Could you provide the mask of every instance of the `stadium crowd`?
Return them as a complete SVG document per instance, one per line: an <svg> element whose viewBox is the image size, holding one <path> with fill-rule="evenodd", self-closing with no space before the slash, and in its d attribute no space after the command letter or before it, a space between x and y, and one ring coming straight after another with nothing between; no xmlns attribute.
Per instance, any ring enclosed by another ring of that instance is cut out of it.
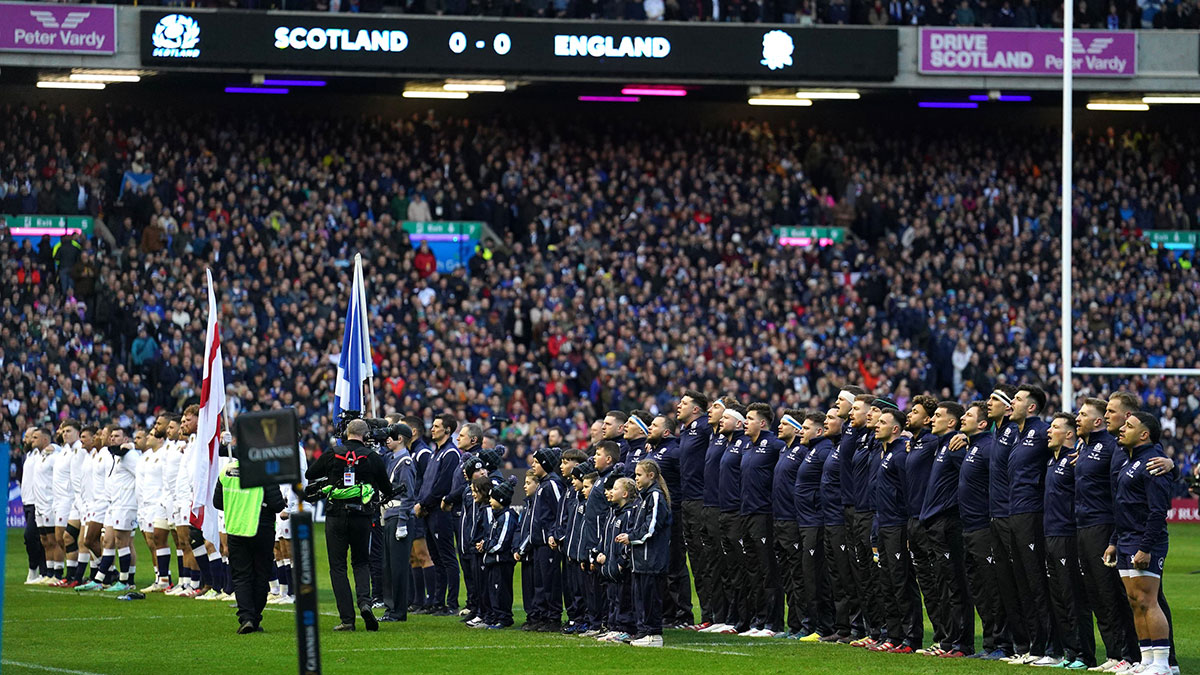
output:
<svg viewBox="0 0 1200 675"><path fill-rule="evenodd" d="M265 401L297 407L314 457L329 434L328 415L352 254L364 253L380 412L419 411L427 426L442 409L481 423L511 449L506 464L522 468L550 428L582 448L589 423L607 409L665 410L679 387L697 385L742 393L778 408L818 406L847 381L892 391L902 407L919 391L967 403L1001 382L1036 380L1057 391L1058 226L1055 143L1044 132L964 131L897 139L885 128L846 133L750 121L703 127L674 124L668 133L636 123L479 120L419 115L397 120L182 114L115 108L78 110L6 104L0 122L0 199L4 212L97 215L95 236L62 243L0 240L4 368L0 420L6 440L16 441L27 426L68 419L129 425L197 398L203 316L196 304L205 265L213 268L221 298L230 399L233 410ZM1181 366L1198 363L1200 284L1191 253L1153 250L1139 238L1144 229L1200 229L1195 130L1105 129L1081 131L1076 157L1076 365ZM1119 386L1134 391L1161 419L1166 450L1190 472L1200 450L1200 385L1194 378L1075 378L1080 397ZM500 241L486 241L465 268L440 274L427 247L412 243L397 221L431 219L485 221ZM778 247L771 226L846 226L855 236L823 248ZM126 171L154 177L146 188L122 184Z"/></svg>
<svg viewBox="0 0 1200 675"><path fill-rule="evenodd" d="M185 6L327 12L450 15L470 15L494 17L548 17L581 19L751 22L812 24L900 25L1015 28L1062 27L1062 2L1048 0L888 0L193 0ZM1117 0L1106 3L1081 1L1075 7L1075 27L1095 29L1200 29L1200 7L1195 0ZM137 2L180 8L183 0L162 0L158 3Z"/></svg>

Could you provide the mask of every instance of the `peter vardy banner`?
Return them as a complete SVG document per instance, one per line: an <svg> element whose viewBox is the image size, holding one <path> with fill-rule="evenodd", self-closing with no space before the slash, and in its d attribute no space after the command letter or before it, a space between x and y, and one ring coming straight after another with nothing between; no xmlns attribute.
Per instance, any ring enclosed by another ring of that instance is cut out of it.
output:
<svg viewBox="0 0 1200 675"><path fill-rule="evenodd" d="M380 71L401 74L520 76L524 74L611 77L651 77L773 83L818 79L890 82L897 73L898 34L894 28L802 28L796 26L607 22L403 16L391 17L307 13L172 11L142 9L140 33L142 64L159 68L260 68Z"/></svg>
<svg viewBox="0 0 1200 675"><path fill-rule="evenodd" d="M1063 67L1062 33L1051 30L960 29L920 28L919 72L923 74L1045 76L1061 75ZM1074 36L1073 74L1086 77L1134 77L1137 73L1137 34L1132 31L1075 31Z"/></svg>
<svg viewBox="0 0 1200 675"><path fill-rule="evenodd" d="M110 55L116 52L116 8L97 5L71 5L43 3L33 4L0 2L0 51L65 53L97 55Z"/></svg>

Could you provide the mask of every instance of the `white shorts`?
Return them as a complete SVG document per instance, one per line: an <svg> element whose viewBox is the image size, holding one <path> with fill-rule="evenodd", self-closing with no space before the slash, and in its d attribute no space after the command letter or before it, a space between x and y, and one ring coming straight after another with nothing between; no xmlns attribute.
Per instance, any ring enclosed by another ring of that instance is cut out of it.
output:
<svg viewBox="0 0 1200 675"><path fill-rule="evenodd" d="M66 527L67 521L71 519L71 515L73 503L73 502L56 503L55 508L55 527Z"/></svg>
<svg viewBox="0 0 1200 675"><path fill-rule="evenodd" d="M281 520L277 518L275 527L276 531L276 540L290 540L291 535L290 524L290 518L287 520Z"/></svg>
<svg viewBox="0 0 1200 675"><path fill-rule="evenodd" d="M110 503L106 501L97 501L92 504L87 517L88 522L95 522L103 524L106 522L108 512L110 509Z"/></svg>
<svg viewBox="0 0 1200 675"><path fill-rule="evenodd" d="M217 524L218 532L223 534L226 533L225 528L224 512L221 510L216 510L217 518Z"/></svg>
<svg viewBox="0 0 1200 675"><path fill-rule="evenodd" d="M177 527L186 527L190 526L190 506L177 507L174 517L174 522Z"/></svg>
<svg viewBox="0 0 1200 675"><path fill-rule="evenodd" d="M106 528L111 528L122 531L133 531L137 525L137 510L134 508L121 507L114 505L109 510L108 517L104 523Z"/></svg>
<svg viewBox="0 0 1200 675"><path fill-rule="evenodd" d="M47 509L35 508L35 525L40 528L50 528L54 527L55 519L53 514Z"/></svg>

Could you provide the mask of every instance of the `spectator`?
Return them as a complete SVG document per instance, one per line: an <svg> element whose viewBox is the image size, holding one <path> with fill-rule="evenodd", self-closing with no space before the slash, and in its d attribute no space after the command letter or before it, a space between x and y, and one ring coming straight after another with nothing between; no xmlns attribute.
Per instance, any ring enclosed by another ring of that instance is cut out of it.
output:
<svg viewBox="0 0 1200 675"><path fill-rule="evenodd" d="M888 25L889 21L888 14L882 3L882 0L876 0L868 12L868 17L867 24L874 26L881 26Z"/></svg>
<svg viewBox="0 0 1200 675"><path fill-rule="evenodd" d="M434 254L430 248L427 241L422 240L417 250L413 263L416 270L422 279L427 279L436 272L437 266L437 260Z"/></svg>
<svg viewBox="0 0 1200 675"><path fill-rule="evenodd" d="M407 208L407 220L412 221L425 222L434 220L428 203L420 192L415 192Z"/></svg>
<svg viewBox="0 0 1200 675"><path fill-rule="evenodd" d="M953 25L960 27L971 27L975 26L976 19L974 11L970 7L968 0L961 0L959 7L955 10L954 14Z"/></svg>

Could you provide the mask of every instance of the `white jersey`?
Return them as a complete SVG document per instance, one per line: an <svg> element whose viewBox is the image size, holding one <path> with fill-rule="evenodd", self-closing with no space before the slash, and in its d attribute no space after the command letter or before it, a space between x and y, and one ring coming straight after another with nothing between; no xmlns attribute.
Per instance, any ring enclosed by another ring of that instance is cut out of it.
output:
<svg viewBox="0 0 1200 675"><path fill-rule="evenodd" d="M114 462L106 483L106 489L111 499L111 504L124 508L136 508L137 503L136 486L136 472L142 454L136 449L131 449L121 456L114 456Z"/></svg>
<svg viewBox="0 0 1200 675"><path fill-rule="evenodd" d="M59 450L58 446L52 444L43 450L34 452L36 456L34 464L36 468L32 482L27 479L24 491L41 514L53 514L54 476L55 452Z"/></svg>
<svg viewBox="0 0 1200 675"><path fill-rule="evenodd" d="M183 440L168 440L160 451L162 455L162 490L160 494L160 502L169 512L174 508L175 502L174 498L176 483L182 461L184 445Z"/></svg>
<svg viewBox="0 0 1200 675"><path fill-rule="evenodd" d="M196 435L191 433L185 442L184 450L175 483L175 505L180 508L190 508L192 503L192 484L189 466L193 460L193 456L197 451L195 447L196 443Z"/></svg>
<svg viewBox="0 0 1200 675"><path fill-rule="evenodd" d="M35 488L38 478L38 472L42 463L41 452L32 449L26 456L23 463L21 483L22 501L25 506L37 506L34 500Z"/></svg>
<svg viewBox="0 0 1200 675"><path fill-rule="evenodd" d="M88 451L84 450L80 441L76 441L72 446L73 450L71 472L71 491L77 504L84 503L83 495L84 491L83 486L85 479L85 468L89 455Z"/></svg>
<svg viewBox="0 0 1200 675"><path fill-rule="evenodd" d="M79 465L80 480L79 487L79 495L85 509L90 509L94 503L95 499L95 493L93 489L95 465L95 452L84 450L80 452L81 457Z"/></svg>
<svg viewBox="0 0 1200 675"><path fill-rule="evenodd" d="M101 447L92 457L92 496L96 504L104 505L113 501L108 492L108 474L112 471L113 457L106 447Z"/></svg>
<svg viewBox="0 0 1200 675"><path fill-rule="evenodd" d="M56 511L68 512L74 501L73 483L71 474L75 456L75 447L65 447L54 445L57 449L52 456L52 497Z"/></svg>
<svg viewBox="0 0 1200 675"><path fill-rule="evenodd" d="M138 508L149 509L158 509L161 505L161 500L164 458L167 451L165 443L156 450L148 450L142 454L136 470Z"/></svg>

